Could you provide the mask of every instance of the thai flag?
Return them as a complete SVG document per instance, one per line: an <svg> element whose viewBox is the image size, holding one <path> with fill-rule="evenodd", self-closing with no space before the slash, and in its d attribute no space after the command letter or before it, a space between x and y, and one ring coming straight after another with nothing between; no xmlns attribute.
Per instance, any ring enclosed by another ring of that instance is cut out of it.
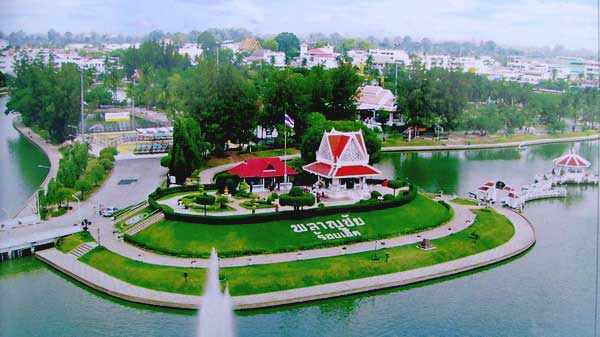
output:
<svg viewBox="0 0 600 337"><path fill-rule="evenodd" d="M284 118L284 122L286 126L293 129L294 127L294 120L287 114L285 114Z"/></svg>

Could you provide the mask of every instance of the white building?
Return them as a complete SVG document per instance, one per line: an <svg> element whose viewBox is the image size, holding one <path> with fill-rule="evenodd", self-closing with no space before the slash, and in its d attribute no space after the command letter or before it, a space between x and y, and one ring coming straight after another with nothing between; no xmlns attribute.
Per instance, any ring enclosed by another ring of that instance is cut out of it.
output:
<svg viewBox="0 0 600 337"><path fill-rule="evenodd" d="M397 108L394 94L390 90L374 85L367 85L359 88L356 101L357 110L373 114L364 121L370 127L379 127L381 124L375 121L375 115L377 111L381 110L389 112L388 120L385 124L389 126L396 125L405 125L402 116L396 113Z"/></svg>
<svg viewBox="0 0 600 337"><path fill-rule="evenodd" d="M297 59L301 66L306 62L306 67L310 68L316 66L321 65L326 69L337 68L338 64L337 59L338 54L334 53L334 47L329 45L319 48L309 48L306 43L302 43L300 47L300 55L298 59Z"/></svg>
<svg viewBox="0 0 600 337"><path fill-rule="evenodd" d="M179 54L187 55L190 60L193 63L195 63L195 60L201 56L203 51L200 45L196 44L188 43L189 44L184 44L179 50Z"/></svg>
<svg viewBox="0 0 600 337"><path fill-rule="evenodd" d="M1 39L0 40L0 50L2 50L8 47L9 46L9 42L7 40Z"/></svg>
<svg viewBox="0 0 600 337"><path fill-rule="evenodd" d="M265 49L256 49L249 57L245 58L245 63L261 62L261 61L272 65L276 67L286 67L285 58L285 52L277 52Z"/></svg>

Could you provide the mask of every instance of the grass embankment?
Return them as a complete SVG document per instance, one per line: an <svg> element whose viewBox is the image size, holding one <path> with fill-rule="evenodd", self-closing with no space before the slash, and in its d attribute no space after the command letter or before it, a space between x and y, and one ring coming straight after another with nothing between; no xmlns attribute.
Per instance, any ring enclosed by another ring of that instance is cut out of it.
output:
<svg viewBox="0 0 600 337"><path fill-rule="evenodd" d="M211 225L163 220L138 233L132 237L136 244L162 253L181 256L208 257L212 248L215 247L221 256L235 256L303 250L320 247L341 245L345 243L379 239L426 230L440 225L451 218L451 212L442 205L419 194L412 202L403 206L374 211L349 213L349 218L362 218L366 225L349 228L353 231L359 231L361 235L321 241L313 231L294 232L290 225L342 220L341 214L298 220L283 220L252 224L228 225ZM322 229L319 234L338 233L338 229Z"/></svg>
<svg viewBox="0 0 600 337"><path fill-rule="evenodd" d="M526 141L547 139L568 138L596 135L598 132L591 130L587 131L556 133L541 135L528 134L510 135L497 134L482 136L461 136L451 135L452 145L459 145L462 143L463 145L490 144L516 142L522 142ZM437 141L430 138L417 138L410 141L411 142L404 140L402 136L393 135L385 138L387 139L383 143L383 147L418 146L433 146L446 145L447 141Z"/></svg>
<svg viewBox="0 0 600 337"><path fill-rule="evenodd" d="M505 136L507 135L491 135L473 140L469 139L466 143L471 144L485 144L498 143L519 142L535 140L547 139L568 138L596 135L598 133L590 129L590 131L573 132L555 133L543 135L523 134Z"/></svg>
<svg viewBox="0 0 600 337"><path fill-rule="evenodd" d="M435 250L425 251L418 249L415 244L380 250L377 252L378 260L373 260L374 252L368 252L325 258L281 263L221 269L221 279L228 282L232 295L246 295L292 289L398 272L429 266L473 255L496 247L508 241L514 235L514 228L507 218L490 209L474 210L477 215L476 221L470 228L443 238L432 240ZM129 283L156 290L176 293L201 295L206 269L161 266L146 264L120 256L99 246L79 260L95 268ZM183 276L184 271L188 273L188 278L186 283ZM385 262L385 254L389 253L389 261Z"/></svg>
<svg viewBox="0 0 600 337"><path fill-rule="evenodd" d="M87 232L77 232L79 233L72 234L59 240L56 246L57 249L64 253L68 253L77 247L81 244L87 242L93 242L94 240L92 236Z"/></svg>
<svg viewBox="0 0 600 337"><path fill-rule="evenodd" d="M459 198L456 198L449 201L455 204L470 206L477 206L478 204L478 202L471 200Z"/></svg>
<svg viewBox="0 0 600 337"><path fill-rule="evenodd" d="M444 142L430 139L420 138L413 139L410 141L405 140L401 134L397 136L388 136L383 143L384 148L385 147L410 146L429 146L444 145Z"/></svg>

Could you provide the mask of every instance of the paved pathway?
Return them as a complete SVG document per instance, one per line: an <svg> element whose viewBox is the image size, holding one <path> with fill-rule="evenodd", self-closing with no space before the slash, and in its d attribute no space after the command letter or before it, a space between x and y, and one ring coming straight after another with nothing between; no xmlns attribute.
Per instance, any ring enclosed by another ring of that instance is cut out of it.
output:
<svg viewBox="0 0 600 337"><path fill-rule="evenodd" d="M98 227L105 228L111 228L106 232L100 231L102 237L112 235L113 227L109 219L103 217L98 214L99 205L122 208L136 203L146 198L164 179L167 170L159 166L159 158L149 158L147 159L140 159L117 161L110 176L99 190L88 200L78 206L76 202L71 202L75 209L62 216L45 221L37 224L15 228L7 231L0 231L0 242L12 242L16 244L22 241L26 242L44 233L54 233L58 230L67 230L81 227L74 227L73 224L80 224L83 218L89 219L93 224L90 230L97 239ZM124 185L118 182L123 179L137 179L137 182Z"/></svg>
<svg viewBox="0 0 600 337"><path fill-rule="evenodd" d="M261 308L340 296L404 285L454 274L478 268L504 260L523 252L533 245L535 241L535 234L533 228L525 218L507 209L496 209L501 213L508 217L514 225L516 234L506 243L493 249L467 257L427 267L401 272L309 287L247 296L233 296L232 301L235 309L242 309ZM72 254L64 254L55 249L51 249L35 253L40 259L80 281L100 291L129 301L178 308L195 309L201 304L201 297L156 291L132 285L101 272L79 261Z"/></svg>
<svg viewBox="0 0 600 337"><path fill-rule="evenodd" d="M472 224L475 216L470 210L472 206L457 205L452 204L455 211L454 217L449 223L427 231L385 239L337 246L337 247L304 250L300 252L292 252L257 255L220 259L221 266L228 267L264 264L328 257L361 252L372 251L377 247L377 249L395 247L420 242L423 238L434 239L447 236L452 233L462 230ZM209 260L200 258L185 258L167 255L163 255L141 249L125 242L112 233L113 229L112 224L106 223L101 225L101 244L114 253L136 260L151 264L171 266L208 268ZM96 236L96 232L92 229L91 233Z"/></svg>

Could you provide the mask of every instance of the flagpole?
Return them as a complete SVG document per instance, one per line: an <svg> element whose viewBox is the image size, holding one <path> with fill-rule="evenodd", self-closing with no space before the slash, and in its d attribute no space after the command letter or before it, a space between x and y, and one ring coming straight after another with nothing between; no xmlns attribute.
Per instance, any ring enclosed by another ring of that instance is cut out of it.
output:
<svg viewBox="0 0 600 337"><path fill-rule="evenodd" d="M284 189L287 189L287 165L285 161L285 157L287 157L287 125L285 122L285 115L284 118L284 162L283 160L284 168Z"/></svg>

